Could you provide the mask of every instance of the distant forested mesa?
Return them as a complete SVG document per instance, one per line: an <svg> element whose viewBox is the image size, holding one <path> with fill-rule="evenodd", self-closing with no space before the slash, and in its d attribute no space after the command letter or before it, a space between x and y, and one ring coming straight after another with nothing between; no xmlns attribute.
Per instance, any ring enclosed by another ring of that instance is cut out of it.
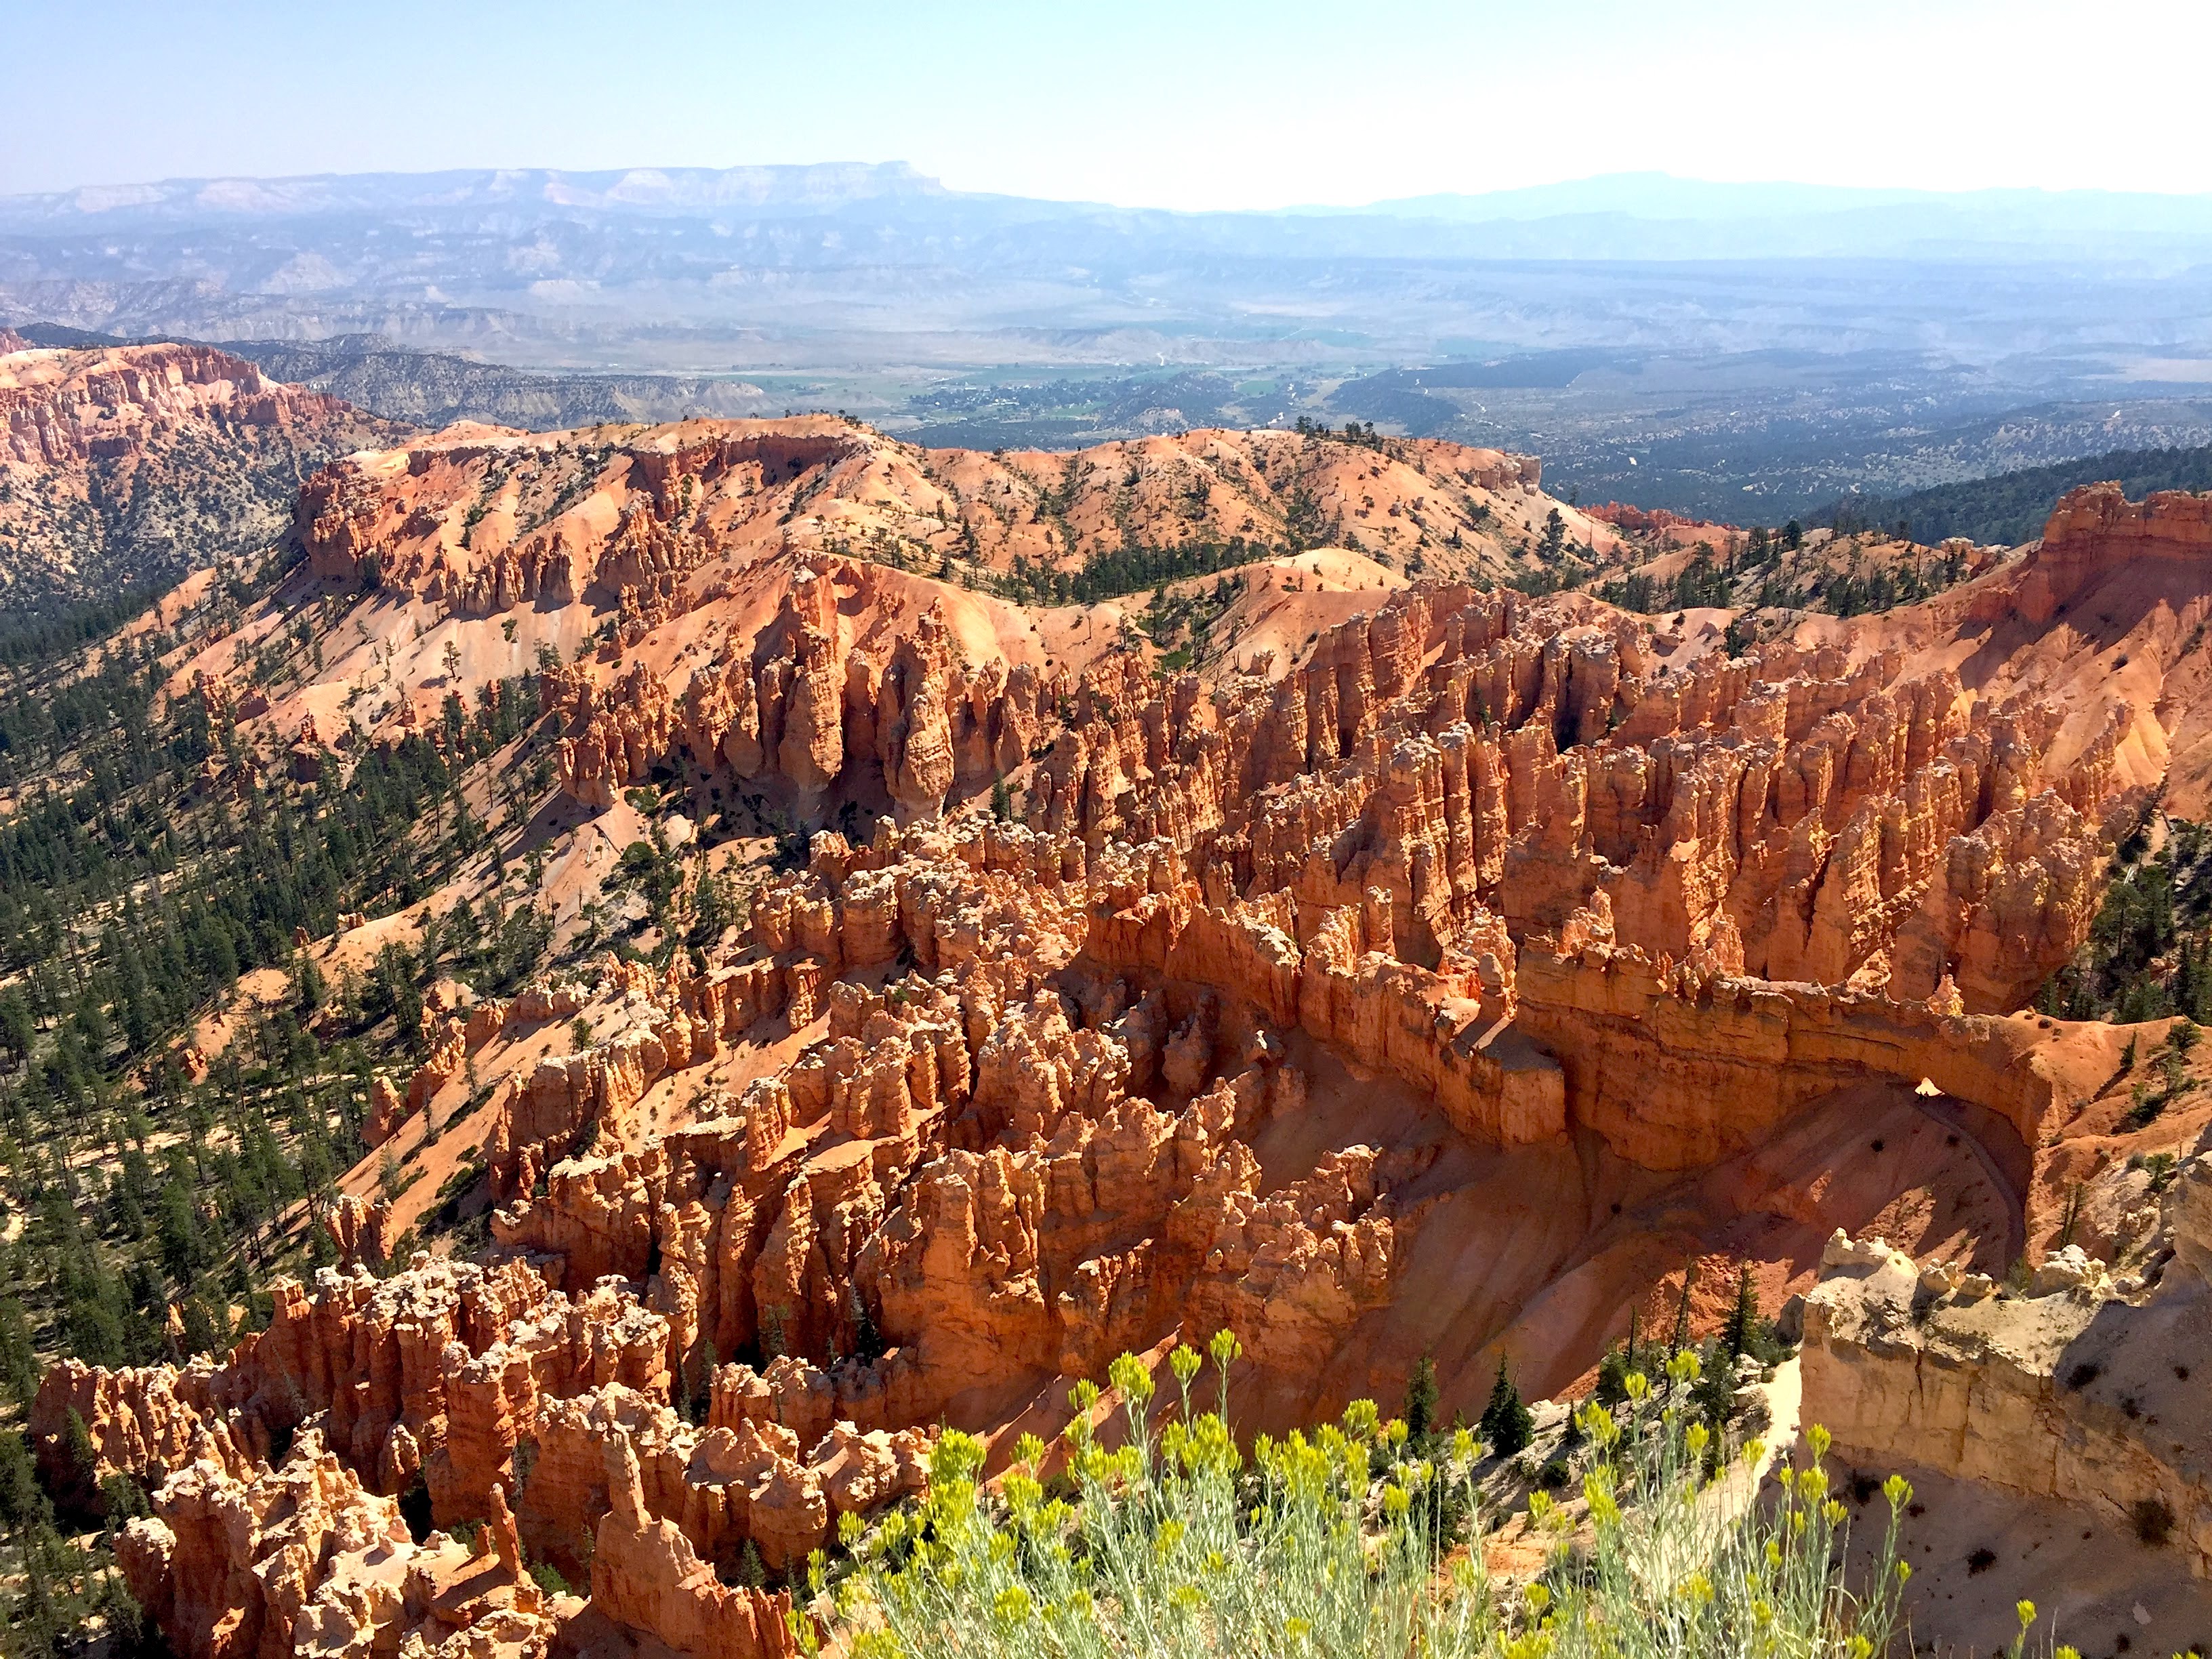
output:
<svg viewBox="0 0 2212 1659"><path fill-rule="evenodd" d="M1888 499L1847 497L1814 515L1812 522L1844 531L1871 526L1890 529L1925 545L1960 536L1981 544L2018 545L2039 537L2054 503L2065 491L2081 484L2117 479L2131 500L2156 490L2212 490L2212 446L2184 448L2123 450L1943 485Z"/></svg>

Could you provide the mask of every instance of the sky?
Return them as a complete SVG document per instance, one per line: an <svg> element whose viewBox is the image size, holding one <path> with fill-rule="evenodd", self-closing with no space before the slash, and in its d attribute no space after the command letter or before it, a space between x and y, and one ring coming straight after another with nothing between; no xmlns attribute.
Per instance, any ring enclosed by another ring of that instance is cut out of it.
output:
<svg viewBox="0 0 2212 1659"><path fill-rule="evenodd" d="M1702 0L1401 1L933 3L933 0L633 4L386 0L373 6L287 0L9 0L7 113L0 121L0 195L178 177L526 167L574 168L902 160L959 189L1188 210L1358 203L1437 191L1476 192L1629 170L1708 179L1954 189L2000 185L2212 191L2212 148L2186 66L2212 60L2212 0Z"/></svg>

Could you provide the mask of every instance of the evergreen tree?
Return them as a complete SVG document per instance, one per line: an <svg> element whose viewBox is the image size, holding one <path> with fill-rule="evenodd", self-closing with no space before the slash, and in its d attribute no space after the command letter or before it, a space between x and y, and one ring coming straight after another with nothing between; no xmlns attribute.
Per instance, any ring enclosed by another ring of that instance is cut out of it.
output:
<svg viewBox="0 0 2212 1659"><path fill-rule="evenodd" d="M1403 1413L1409 1441L1417 1444L1425 1440L1434 1429L1439 1393L1432 1357L1424 1353L1416 1362L1406 1387Z"/></svg>
<svg viewBox="0 0 2212 1659"><path fill-rule="evenodd" d="M1626 1378L1632 1369L1628 1349L1618 1345L1609 1345L1600 1362L1594 1389L1594 1398L1610 1409L1618 1407L1627 1399Z"/></svg>
<svg viewBox="0 0 2212 1659"><path fill-rule="evenodd" d="M1501 1354L1491 1395L1478 1427L1478 1437L1487 1449L1498 1457L1510 1457L1527 1449L1534 1437L1533 1414L1523 1401L1509 1375L1505 1358Z"/></svg>
<svg viewBox="0 0 2212 1659"><path fill-rule="evenodd" d="M31 1054L35 1041L36 1030L35 1020L28 1006L18 992L12 990L0 997L0 1048L3 1048L15 1064L23 1064Z"/></svg>
<svg viewBox="0 0 2212 1659"><path fill-rule="evenodd" d="M748 1537L736 1569L736 1583L740 1588L765 1591L768 1583L768 1576L764 1563L756 1543Z"/></svg>
<svg viewBox="0 0 2212 1659"><path fill-rule="evenodd" d="M1539 557L1545 563L1555 562L1564 551L1566 532L1565 522L1555 506L1547 514L1536 552Z"/></svg>
<svg viewBox="0 0 2212 1659"><path fill-rule="evenodd" d="M850 1312L854 1331L853 1356L865 1362L872 1362L881 1358L886 1349L882 1337L856 1282L850 1288Z"/></svg>
<svg viewBox="0 0 2212 1659"><path fill-rule="evenodd" d="M301 1013L309 1015L319 1009L328 992L324 975L312 956L302 954L293 980L294 1000Z"/></svg>
<svg viewBox="0 0 2212 1659"><path fill-rule="evenodd" d="M11 1295L0 1302L0 1378L21 1402L27 1406L37 1388L40 1372L33 1337L23 1304L18 1298Z"/></svg>
<svg viewBox="0 0 2212 1659"><path fill-rule="evenodd" d="M1736 1297L1723 1330L1723 1345L1731 1360L1755 1352L1763 1327L1748 1265L1747 1261L1741 1266Z"/></svg>
<svg viewBox="0 0 2212 1659"><path fill-rule="evenodd" d="M53 1559L58 1541L49 1527L33 1528L32 1538L24 1553L24 1586L9 1612L10 1650L21 1659L48 1659L60 1651L63 1617L53 1595Z"/></svg>
<svg viewBox="0 0 2212 1659"><path fill-rule="evenodd" d="M61 1461L63 1473L53 1496L64 1512L79 1516L94 1516L100 1513L97 1452L82 1415L72 1407L67 1410L64 1430Z"/></svg>
<svg viewBox="0 0 2212 1659"><path fill-rule="evenodd" d="M1678 1302L1674 1322L1668 1346L1667 1358L1670 1360L1690 1345L1690 1310L1693 1264L1686 1264L1680 1296Z"/></svg>
<svg viewBox="0 0 2212 1659"><path fill-rule="evenodd" d="M52 1520L51 1506L37 1480L35 1467L23 1437L19 1432L0 1432L0 1528L12 1535L28 1526Z"/></svg>
<svg viewBox="0 0 2212 1659"><path fill-rule="evenodd" d="M1709 1448L1708 1469L1717 1462L1720 1451L1720 1433L1734 1413L1735 1386L1734 1367L1723 1346L1717 1344L1690 1393L1694 1410L1716 1432Z"/></svg>

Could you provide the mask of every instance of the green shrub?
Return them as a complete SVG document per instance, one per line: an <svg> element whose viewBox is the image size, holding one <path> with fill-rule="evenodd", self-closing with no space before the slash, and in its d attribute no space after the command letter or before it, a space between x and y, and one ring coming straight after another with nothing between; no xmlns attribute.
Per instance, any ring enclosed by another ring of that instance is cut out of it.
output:
<svg viewBox="0 0 2212 1659"><path fill-rule="evenodd" d="M1889 1481L1887 1530L1868 1584L1854 1594L1832 1561L1846 1514L1816 1463L1827 1437L1813 1430L1814 1468L1784 1473L1772 1503L1752 1503L1749 1462L1705 1478L1711 1431L1660 1401L1641 1374L1632 1374L1620 1416L1593 1402L1580 1415L1595 1460L1583 1483L1589 1523L1577 1534L1564 1507L1540 1491L1528 1500L1532 1531L1553 1540L1550 1565L1525 1587L1492 1583L1473 1540L1485 1527L1474 1476L1482 1449L1462 1428L1430 1461L1413 1456L1406 1426L1358 1401L1341 1423L1253 1443L1248 1460L1228 1430L1226 1370L1239 1350L1226 1332L1211 1346L1221 1377L1218 1408L1198 1410L1190 1387L1204 1361L1186 1346L1170 1359L1181 1398L1153 1422L1152 1376L1127 1354L1111 1368L1127 1437L1109 1451L1090 1425L1101 1391L1087 1382L1070 1395L1077 1415L1066 1433L1074 1501L1047 1497L1044 1443L1027 1435L996 1494L979 1484L984 1447L970 1436L947 1431L933 1453L931 1493L918 1508L893 1513L871 1534L848 1516L841 1536L856 1564L828 1593L830 1635L856 1659L978 1656L1344 1655L1638 1659L1758 1652L1863 1659L1889 1645L1905 1571L1895 1548L1909 1486ZM1684 1352L1668 1367L1676 1387L1697 1380L1697 1356ZM823 1632L795 1615L800 1645L817 1652ZM818 1595L829 1577L817 1553L807 1577Z"/></svg>

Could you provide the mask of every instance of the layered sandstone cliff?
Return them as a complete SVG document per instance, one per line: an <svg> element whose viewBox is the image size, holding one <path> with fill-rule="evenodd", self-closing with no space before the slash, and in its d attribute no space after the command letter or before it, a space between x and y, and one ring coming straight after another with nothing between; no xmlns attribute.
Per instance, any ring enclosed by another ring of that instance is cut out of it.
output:
<svg viewBox="0 0 2212 1659"><path fill-rule="evenodd" d="M254 365L208 346L164 344L91 349L0 351L0 576L22 591L89 592L95 584L174 577L222 556L258 552L277 538L301 482L327 459L404 438L408 428L368 415L326 395L268 380Z"/></svg>
<svg viewBox="0 0 2212 1659"><path fill-rule="evenodd" d="M2212 1307L2212 1169L2201 1153L2185 1163L2166 1198L2164 1232L2143 1271L2115 1279L2076 1246L2055 1252L2015 1291L1944 1263L1921 1266L1878 1239L1856 1243L1838 1234L1823 1256L1824 1277L1806 1304L1802 1364L1803 1420L1826 1425L1835 1438L1832 1456L1847 1480L1858 1470L1896 1470L1915 1481L1917 1528L1935 1553L1968 1556L1963 1569L1936 1561L1923 1626L1965 1641L1999 1631L2011 1600L2031 1598L2059 1630L2103 1641L2109 1631L2166 1645L2181 1642L2212 1607L2212 1466L2207 1463L2203 1337Z"/></svg>

